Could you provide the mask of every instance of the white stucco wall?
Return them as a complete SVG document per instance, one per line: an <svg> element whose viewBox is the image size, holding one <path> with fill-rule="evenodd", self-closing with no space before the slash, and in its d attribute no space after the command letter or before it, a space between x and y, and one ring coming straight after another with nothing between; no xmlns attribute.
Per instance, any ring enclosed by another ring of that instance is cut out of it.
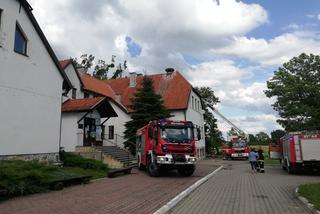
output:
<svg viewBox="0 0 320 214"><path fill-rule="evenodd" d="M117 105L114 102L110 101L109 102L116 113L117 113L118 117L113 117L108 120L104 125L105 125L105 137L107 138L104 143L106 146L108 143L108 141L110 141L117 144L118 146L123 147L124 147L123 142L125 141L123 137L124 135L125 127L125 123L131 119L129 115ZM109 126L110 126L113 125L114 127L114 131L115 137L112 141L112 139L108 139L109 130ZM102 121L103 121L107 118L103 118Z"/></svg>
<svg viewBox="0 0 320 214"><path fill-rule="evenodd" d="M0 0L0 8L3 9L1 21L1 31L0 64L0 134L1 138L0 151L0 155L29 154L58 152L59 148L62 85L63 79L41 40L22 7L19 14L19 2L10 0ZM27 56L22 55L14 52L14 40L16 21L18 21L28 40L27 47Z"/></svg>
<svg viewBox="0 0 320 214"><path fill-rule="evenodd" d="M205 148L205 143L204 124L203 109L202 109L199 96L192 91L191 91L189 99L188 108L186 111L186 120L192 121L196 127L199 127L201 131L201 140L197 141L196 142L196 147L199 148ZM192 106L192 97L194 101L193 103L195 103Z"/></svg>
<svg viewBox="0 0 320 214"><path fill-rule="evenodd" d="M80 99L84 98L84 94L82 90L81 89L81 83L77 74L76 75L76 70L74 68L72 64L69 64L64 70L66 74L73 86L73 87L77 89L76 92L76 99ZM72 90L70 90L68 94L68 98L72 98Z"/></svg>
<svg viewBox="0 0 320 214"><path fill-rule="evenodd" d="M75 147L80 144L79 140L81 140L78 138L83 138L83 130L79 129L78 130L78 126L77 122L83 114L75 113L62 113L62 121L61 128L62 126L61 137L61 146L64 147L64 151L70 152L75 151Z"/></svg>
<svg viewBox="0 0 320 214"><path fill-rule="evenodd" d="M61 146L65 148L63 149L68 152L72 152L76 151L76 146L84 146L83 141L83 128L78 128L78 122L81 118L83 119L79 122L79 124L84 124L84 120L82 117L86 114L87 113L81 112L63 112L62 115L62 121L61 125L62 129L61 134ZM96 123L97 127L96 134L97 140L102 139L100 138L101 134L101 130L98 126L101 122L100 114L95 110L90 113L86 115L86 118L92 118L96 119Z"/></svg>

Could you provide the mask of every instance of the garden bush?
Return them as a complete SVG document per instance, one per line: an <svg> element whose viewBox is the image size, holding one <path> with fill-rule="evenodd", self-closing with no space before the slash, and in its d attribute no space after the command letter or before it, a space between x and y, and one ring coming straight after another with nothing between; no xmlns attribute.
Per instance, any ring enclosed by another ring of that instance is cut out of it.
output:
<svg viewBox="0 0 320 214"><path fill-rule="evenodd" d="M63 158L64 166L71 167L79 167L85 169L90 169L103 170L107 170L107 165L97 160L84 158L79 155L74 154L66 152L65 152L62 154Z"/></svg>

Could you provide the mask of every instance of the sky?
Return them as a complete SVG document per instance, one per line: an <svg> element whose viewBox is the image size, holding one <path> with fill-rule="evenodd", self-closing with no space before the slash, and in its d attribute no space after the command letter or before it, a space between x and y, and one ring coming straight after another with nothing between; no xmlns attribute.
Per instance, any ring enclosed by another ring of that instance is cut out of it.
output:
<svg viewBox="0 0 320 214"><path fill-rule="evenodd" d="M282 128L276 122L278 116L271 106L275 100L266 97L263 92L266 88L266 82L282 64L303 52L307 53L320 54L320 0L168 0L96 0L92 1L82 0L57 0L48 2L44 0L28 0L33 8L33 12L54 50L60 59L80 56L85 53L91 54L110 63L111 56L115 54L117 62L128 61L128 72L134 72L151 74L164 72L165 68L172 67L181 72L190 82L195 87L207 86L213 89L220 102L216 107L222 114L247 133L269 132ZM217 116L219 129L226 133L231 127Z"/></svg>

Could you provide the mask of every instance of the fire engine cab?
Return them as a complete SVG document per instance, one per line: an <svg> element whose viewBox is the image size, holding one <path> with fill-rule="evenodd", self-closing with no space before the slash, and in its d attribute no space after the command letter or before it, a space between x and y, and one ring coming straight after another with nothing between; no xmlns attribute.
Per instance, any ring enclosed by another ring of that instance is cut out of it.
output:
<svg viewBox="0 0 320 214"><path fill-rule="evenodd" d="M146 168L149 175L152 176L159 176L161 171L168 170L177 169L182 176L191 176L195 169L196 158L195 135L199 141L200 139L200 130L194 128L192 121L173 121L164 119L162 120L153 121L141 128L137 131L136 140L137 161L139 169L143 169Z"/></svg>

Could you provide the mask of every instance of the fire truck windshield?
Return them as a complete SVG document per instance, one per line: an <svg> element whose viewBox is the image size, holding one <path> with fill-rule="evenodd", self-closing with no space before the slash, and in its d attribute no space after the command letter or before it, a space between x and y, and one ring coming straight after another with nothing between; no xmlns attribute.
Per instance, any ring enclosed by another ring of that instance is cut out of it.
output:
<svg viewBox="0 0 320 214"><path fill-rule="evenodd" d="M237 142L233 144L232 147L235 148L241 148L246 147L246 143L244 142Z"/></svg>
<svg viewBox="0 0 320 214"><path fill-rule="evenodd" d="M172 141L179 141L192 140L193 136L192 128L190 127L162 127L161 130L161 138L166 139Z"/></svg>

